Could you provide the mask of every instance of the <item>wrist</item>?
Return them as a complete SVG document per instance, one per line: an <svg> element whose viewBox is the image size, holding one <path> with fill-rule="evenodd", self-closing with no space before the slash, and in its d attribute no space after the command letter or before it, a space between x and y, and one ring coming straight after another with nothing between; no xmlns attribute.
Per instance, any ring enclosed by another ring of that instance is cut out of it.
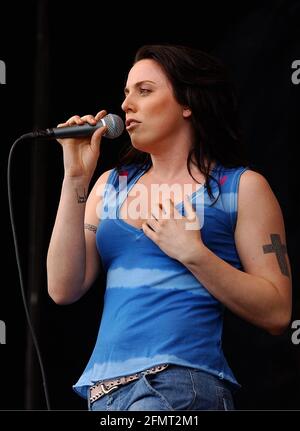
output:
<svg viewBox="0 0 300 431"><path fill-rule="evenodd" d="M197 241L197 242L190 246L188 248L182 256L180 260L182 264L188 267L188 266L199 265L199 263L204 257L207 254L208 250L206 246L204 245L202 241Z"/></svg>
<svg viewBox="0 0 300 431"><path fill-rule="evenodd" d="M63 189L64 193L68 193L69 195L74 197L78 204L85 204L87 200L88 196L89 186L89 181L87 178L71 177L65 176L63 182L62 191Z"/></svg>
<svg viewBox="0 0 300 431"><path fill-rule="evenodd" d="M72 176L65 173L64 177L63 182L65 185L73 186L73 187L77 188L79 187L88 189L91 180L89 177L83 176Z"/></svg>

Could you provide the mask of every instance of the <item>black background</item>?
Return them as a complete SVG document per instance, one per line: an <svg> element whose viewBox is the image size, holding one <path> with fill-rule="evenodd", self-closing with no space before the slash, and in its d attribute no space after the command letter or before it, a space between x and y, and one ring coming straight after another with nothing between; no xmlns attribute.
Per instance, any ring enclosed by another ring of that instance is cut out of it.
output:
<svg viewBox="0 0 300 431"><path fill-rule="evenodd" d="M294 293L293 320L300 320L299 275L299 196L298 161L295 155L299 140L298 106L300 86L292 83L292 62L300 57L300 1L275 1L266 2L196 2L179 7L166 3L162 12L162 3L118 4L30 1L0 7L0 59L6 62L7 83L0 86L0 138L2 238L0 303L0 319L6 323L7 339L5 345L0 345L0 410L46 409L40 370L32 345L23 307L10 226L7 197L6 178L8 153L15 139L34 128L54 126L75 114L95 113L102 108L120 115L124 83L136 49L146 43L180 43L203 49L221 58L231 71L239 92L241 119L250 160L268 179L282 207L286 224L288 249L292 265ZM54 141L38 142L23 141L16 148L12 163L12 185L14 212L26 293L44 364L52 409L85 410L87 404L72 391L71 386L79 377L93 348L97 333L102 306L103 281L99 280L79 302L68 306L57 306L47 295L45 263L48 244L58 202L63 171L60 146ZM280 336L274 337L228 313L225 322L224 348L231 366L243 388L235 396L238 409L300 409L300 345L292 344L292 327ZM116 160L125 138L103 142L97 175L111 167Z"/></svg>

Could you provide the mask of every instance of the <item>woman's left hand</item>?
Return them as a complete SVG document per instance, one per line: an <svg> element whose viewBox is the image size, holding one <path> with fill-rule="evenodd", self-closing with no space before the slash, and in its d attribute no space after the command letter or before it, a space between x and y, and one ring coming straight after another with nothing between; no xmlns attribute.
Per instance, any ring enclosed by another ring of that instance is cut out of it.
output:
<svg viewBox="0 0 300 431"><path fill-rule="evenodd" d="M173 201L170 198L168 201L155 205L152 209L151 216L142 226L145 235L158 245L167 255L183 263L186 262L191 254L201 250L204 246L201 238L200 225L199 219L190 202L187 195L184 200L184 207L186 216L181 215L176 208Z"/></svg>

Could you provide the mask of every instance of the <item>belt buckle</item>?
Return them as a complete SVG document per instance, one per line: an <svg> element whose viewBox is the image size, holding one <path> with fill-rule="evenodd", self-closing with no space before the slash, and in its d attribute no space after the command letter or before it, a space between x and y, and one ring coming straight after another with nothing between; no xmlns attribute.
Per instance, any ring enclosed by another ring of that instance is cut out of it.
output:
<svg viewBox="0 0 300 431"><path fill-rule="evenodd" d="M103 392L106 394L112 391L113 390L118 388L118 385L113 386L110 388L109 389L105 387L104 383L101 383L100 386Z"/></svg>

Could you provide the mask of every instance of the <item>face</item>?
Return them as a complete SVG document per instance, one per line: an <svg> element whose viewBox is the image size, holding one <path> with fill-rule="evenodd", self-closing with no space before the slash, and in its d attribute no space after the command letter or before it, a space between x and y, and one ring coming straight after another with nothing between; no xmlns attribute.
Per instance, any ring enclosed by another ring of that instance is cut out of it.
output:
<svg viewBox="0 0 300 431"><path fill-rule="evenodd" d="M131 138L132 145L139 150L150 152L163 146L174 144L183 129L187 127L187 123L186 118L191 115L191 111L187 108L180 105L175 99L171 84L167 78L163 70L158 63L150 59L143 59L136 63L129 72L125 90L125 98L122 107L126 114L126 128Z"/></svg>

